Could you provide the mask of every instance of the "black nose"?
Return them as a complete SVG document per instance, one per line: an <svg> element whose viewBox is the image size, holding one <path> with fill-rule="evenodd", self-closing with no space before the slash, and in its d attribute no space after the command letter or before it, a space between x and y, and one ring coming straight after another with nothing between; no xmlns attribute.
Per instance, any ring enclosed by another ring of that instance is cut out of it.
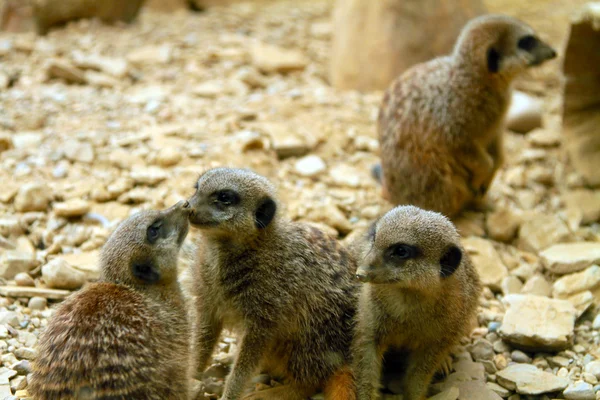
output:
<svg viewBox="0 0 600 400"><path fill-rule="evenodd" d="M550 56L551 58L555 58L557 56L557 52L556 51L552 49L551 52Z"/></svg>
<svg viewBox="0 0 600 400"><path fill-rule="evenodd" d="M190 206L189 201L185 201L184 205L183 203L183 208L189 208Z"/></svg>

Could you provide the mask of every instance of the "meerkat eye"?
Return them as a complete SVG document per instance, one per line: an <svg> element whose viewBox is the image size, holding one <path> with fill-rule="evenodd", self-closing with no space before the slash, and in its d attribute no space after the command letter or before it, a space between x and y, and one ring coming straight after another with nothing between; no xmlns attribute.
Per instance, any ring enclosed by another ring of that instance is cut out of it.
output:
<svg viewBox="0 0 600 400"><path fill-rule="evenodd" d="M400 243L401 244L391 245L387 252L388 258L399 260L405 260L415 258L421 253L418 248L414 246L406 244Z"/></svg>
<svg viewBox="0 0 600 400"><path fill-rule="evenodd" d="M239 200L239 196L236 192L229 190L224 190L217 192L215 195L215 202L221 205L228 206L234 205L239 203L240 199Z"/></svg>
<svg viewBox="0 0 600 400"><path fill-rule="evenodd" d="M531 51L536 45L538 41L536 37L532 35L527 35L519 39L517 46L521 49L527 51Z"/></svg>
<svg viewBox="0 0 600 400"><path fill-rule="evenodd" d="M160 230L162 226L162 222L161 220L157 220L151 225L147 228L147 238L149 242L149 243L154 244L159 237L160 235Z"/></svg>

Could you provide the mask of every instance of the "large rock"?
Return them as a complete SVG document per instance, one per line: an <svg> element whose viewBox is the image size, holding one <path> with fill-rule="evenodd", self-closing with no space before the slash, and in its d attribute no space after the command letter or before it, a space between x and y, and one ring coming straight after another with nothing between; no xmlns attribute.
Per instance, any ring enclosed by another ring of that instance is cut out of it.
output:
<svg viewBox="0 0 600 400"><path fill-rule="evenodd" d="M540 253L541 260L545 268L549 271L556 274L566 274L580 271L594 264L600 263L600 242L581 242L577 243L572 243L558 244L550 247Z"/></svg>
<svg viewBox="0 0 600 400"><path fill-rule="evenodd" d="M51 288L72 290L80 288L86 281L84 273L73 268L65 260L58 258L52 260L42 267L42 276L47 286Z"/></svg>
<svg viewBox="0 0 600 400"><path fill-rule="evenodd" d="M563 130L565 138L564 142L572 164L589 185L600 185L600 132L598 128L600 124L600 70L598 66L600 62L600 2L591 2L586 5L576 17L572 23L564 55L563 71L565 78L563 109Z"/></svg>
<svg viewBox="0 0 600 400"><path fill-rule="evenodd" d="M505 297L503 301L508 308L504 316L499 332L502 338L515 347L529 351L558 351L568 347L573 336L574 325L577 312L573 305L569 302L564 300L551 299L541 296L513 294Z"/></svg>
<svg viewBox="0 0 600 400"><path fill-rule="evenodd" d="M564 390L569 385L569 380L563 377L559 377L547 372L541 370L530 364L514 364L509 366L505 369L497 373L497 380L500 385L510 390L515 390L518 394L533 395L537 395Z"/></svg>
<svg viewBox="0 0 600 400"><path fill-rule="evenodd" d="M34 2L34 15L36 26L38 33L43 34L47 33L49 29L55 26L59 26L73 20L87 18L97 18L108 23L113 23L118 21L131 22L137 15L145 0L38 0Z"/></svg>
<svg viewBox="0 0 600 400"><path fill-rule="evenodd" d="M592 290L600 287L600 267L596 265L592 265L592 266L583 271L576 273L564 276L556 281L553 286L553 296L559 298L563 298L583 291Z"/></svg>
<svg viewBox="0 0 600 400"><path fill-rule="evenodd" d="M503 263L498 253L490 241L476 237L471 237L463 240L464 246L470 256L483 284L490 287L493 290L500 291L503 279L508 276L508 269Z"/></svg>
<svg viewBox="0 0 600 400"><path fill-rule="evenodd" d="M438 56L450 53L461 29L469 19L485 11L483 4L480 0L465 0L458 3L446 0L337 0L333 14L333 38L330 71L330 80L334 87L363 90L385 89L394 78L413 65Z"/></svg>

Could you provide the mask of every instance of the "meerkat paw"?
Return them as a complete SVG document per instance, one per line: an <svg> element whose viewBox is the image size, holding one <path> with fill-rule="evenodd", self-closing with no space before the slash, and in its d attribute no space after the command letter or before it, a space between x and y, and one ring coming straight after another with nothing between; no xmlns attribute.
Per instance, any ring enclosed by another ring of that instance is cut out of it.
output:
<svg viewBox="0 0 600 400"><path fill-rule="evenodd" d="M438 368L437 374L440 375L445 378L446 377L450 375L453 369L453 360L451 355L447 355Z"/></svg>

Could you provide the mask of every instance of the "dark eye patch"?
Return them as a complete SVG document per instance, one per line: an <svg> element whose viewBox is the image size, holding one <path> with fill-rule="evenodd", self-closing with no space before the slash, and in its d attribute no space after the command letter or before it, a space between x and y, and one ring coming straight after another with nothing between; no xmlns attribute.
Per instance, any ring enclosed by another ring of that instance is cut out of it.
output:
<svg viewBox="0 0 600 400"><path fill-rule="evenodd" d="M147 239L150 244L155 244L158 239L161 235L161 231L163 227L163 221L159 219L152 223L147 229Z"/></svg>
<svg viewBox="0 0 600 400"><path fill-rule="evenodd" d="M422 254L419 248L415 246L403 243L399 243L391 246L386 250L385 254L385 258L392 261L403 261L415 258Z"/></svg>
<svg viewBox="0 0 600 400"><path fill-rule="evenodd" d="M519 39L517 46L521 49L526 51L530 51L535 48L538 42L538 40L535 36L531 35L527 35Z"/></svg>
<svg viewBox="0 0 600 400"><path fill-rule="evenodd" d="M145 283L151 284L157 282L160 278L160 274L152 261L142 262L136 263L132 265L132 273L134 277Z"/></svg>
<svg viewBox="0 0 600 400"><path fill-rule="evenodd" d="M236 205L240 203L240 197L238 193L232 190L225 189L216 192L212 194L213 200L215 203L221 206L229 206Z"/></svg>

